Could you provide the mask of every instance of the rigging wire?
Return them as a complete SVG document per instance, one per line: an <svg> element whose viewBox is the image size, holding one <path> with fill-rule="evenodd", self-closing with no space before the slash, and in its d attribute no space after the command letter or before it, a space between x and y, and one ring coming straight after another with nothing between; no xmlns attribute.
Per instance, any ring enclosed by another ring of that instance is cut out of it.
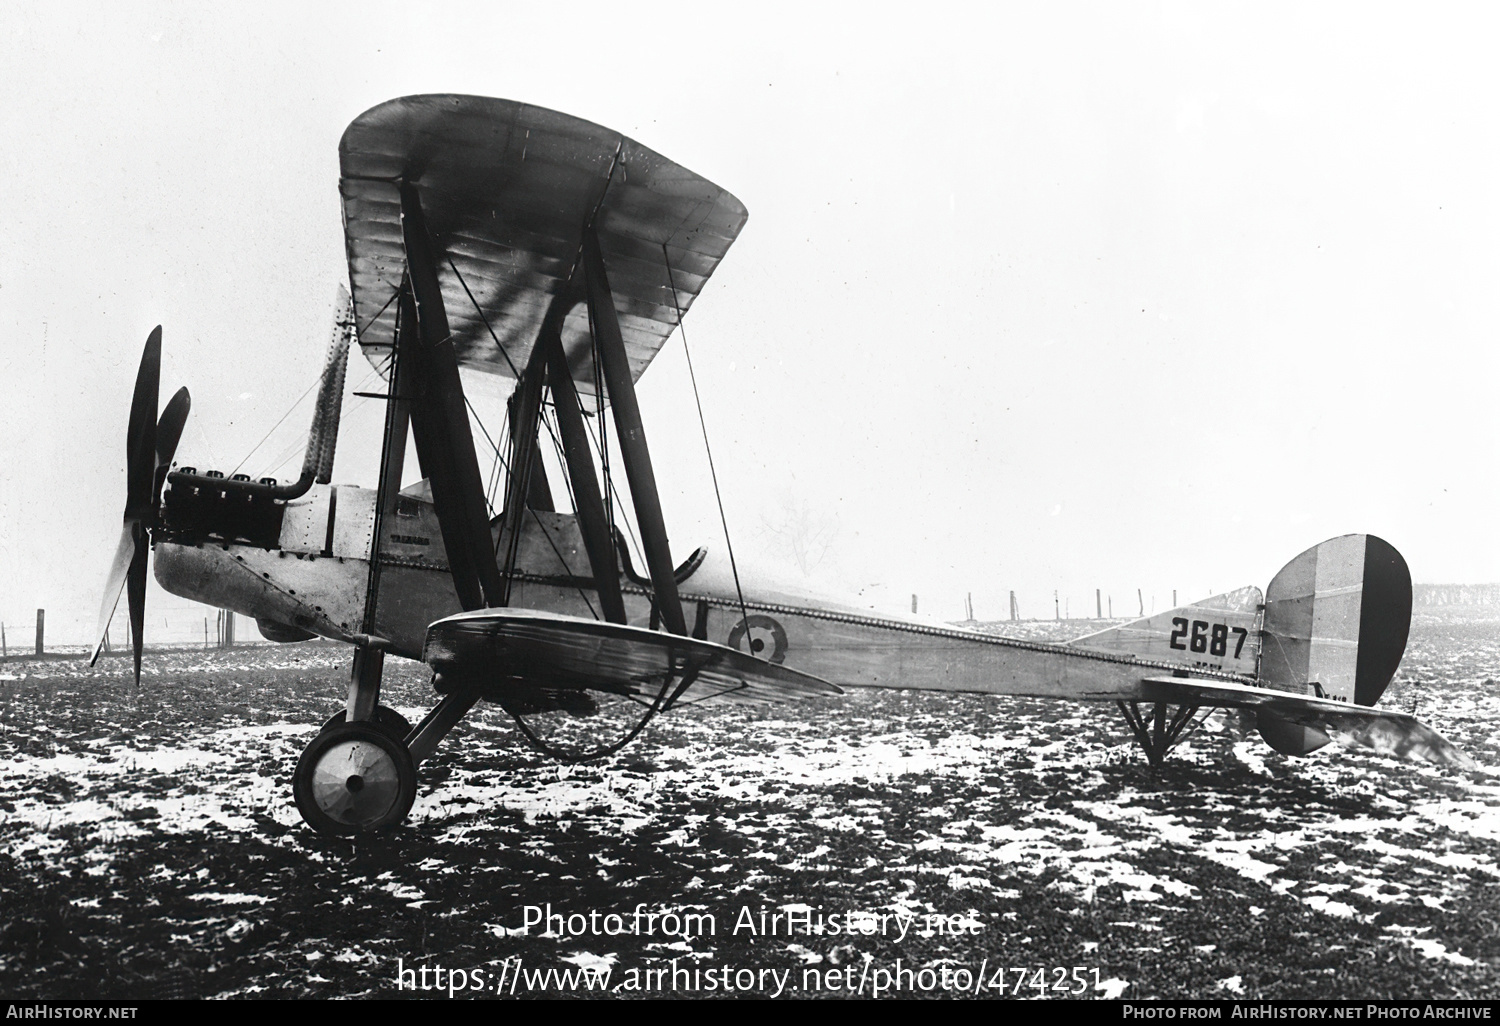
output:
<svg viewBox="0 0 1500 1026"><path fill-rule="evenodd" d="M362 338L365 332L375 321L379 319L392 302L394 302L401 292L401 286L397 286L385 302L380 308L369 320L362 328L357 328L356 334L356 338Z"/></svg>
<svg viewBox="0 0 1500 1026"><path fill-rule="evenodd" d="M637 724L622 738L610 745L582 754L569 753L551 746L532 731L518 713L507 710L528 743L538 751L560 761L567 762L578 762L606 757L619 751L642 731L665 705L671 686L670 678L664 681L656 698ZM591 342L594 347L595 388L598 416L601 426L601 438L605 439L603 446L589 433L601 455L607 496L612 496L619 501L609 470L606 430L603 426L603 396L597 352L597 339L593 332L592 313L590 308L590 329ZM485 313L450 257L447 262L499 350L516 381L520 382L521 376L490 323ZM555 446L561 455L561 444L558 434L546 417L544 408L538 410L538 422L545 427ZM532 510L532 514L562 565L566 567L566 563L536 512ZM607 517L612 540L615 535L613 503L606 501ZM596 620L601 618L583 589L579 586L578 590ZM535 445L528 447L525 462L529 463L532 454L540 455ZM486 439L495 451L497 460L501 460L498 448L485 431ZM515 531L512 540L512 548L519 542L519 531ZM569 492L576 511L576 499L573 495L569 480ZM634 532L630 531L631 539L635 542ZM511 468L507 466L507 473L511 473ZM627 519L626 528L630 526ZM579 401L582 408L581 396Z"/></svg>
<svg viewBox="0 0 1500 1026"><path fill-rule="evenodd" d="M603 415L603 389L596 337L593 328L592 308L589 312L591 345L593 346L597 419L600 424L600 432L597 438L590 431L590 436L600 454L606 488L606 511L611 537L615 537L616 527L613 501L618 502L623 515L624 503L613 483L609 467L607 429ZM485 313L450 257L447 262L518 383L521 377L509 355L504 348ZM624 519L626 531L638 557L644 562L641 548L628 519ZM555 445L561 444L549 420L539 414L539 422L545 426Z"/></svg>
<svg viewBox="0 0 1500 1026"><path fill-rule="evenodd" d="M504 462L500 454L498 445L492 440L486 427L478 412L465 393L464 398L466 406L474 421L479 427L486 441L494 451L497 464ZM486 502L491 518L496 514L488 495L486 495Z"/></svg>
<svg viewBox="0 0 1500 1026"><path fill-rule="evenodd" d="M283 449L276 463L256 477L273 476L289 461L300 452L305 452L307 441L306 437L292 440L289 446ZM353 403L348 402L351 396L346 394L342 400L341 419L350 416L370 401L368 397L360 397ZM372 368L349 392L355 392L369 384L380 372Z"/></svg>
<svg viewBox="0 0 1500 1026"><path fill-rule="evenodd" d="M638 564L645 565L644 551L628 517L623 499L614 483L609 458L608 421L604 413L604 389L602 363L592 305L585 303L589 324L591 353L594 381L595 413L593 419L598 425L597 436L588 423L589 417L584 418L585 425L595 449L599 454L605 488L604 495L610 537L613 542L619 535L615 514L615 504L619 506L620 513L630 545L635 552ZM582 396L578 399L582 407Z"/></svg>
<svg viewBox="0 0 1500 1026"><path fill-rule="evenodd" d="M614 504L618 504L622 514L622 520L630 547L635 552L638 565L646 565L642 547L628 518L624 517L625 503L606 468L605 482L606 486L605 498L612 538L618 535L614 515ZM602 443L594 435L593 430L585 419L585 425L597 452L607 448L607 438Z"/></svg>
<svg viewBox="0 0 1500 1026"><path fill-rule="evenodd" d="M500 448L497 443L494 447L494 455L485 488L485 498L488 507L493 510L495 491L500 475L502 464L500 457Z"/></svg>
<svg viewBox="0 0 1500 1026"><path fill-rule="evenodd" d="M486 315L450 256L446 260L460 284L507 364L514 378L519 382L521 375L494 331Z"/></svg>
<svg viewBox="0 0 1500 1026"><path fill-rule="evenodd" d="M295 400L257 443L236 465L231 472L231 476L239 471L248 460L266 441L273 433L314 389L318 388L327 372L328 368L326 365L316 378L300 396Z"/></svg>
<svg viewBox="0 0 1500 1026"><path fill-rule="evenodd" d="M712 454L689 348L682 313L666 243L662 242L662 249L669 282L672 290L677 317L677 325L684 344L684 353L686 358L707 455L734 581L746 631L749 629L748 614L740 582Z"/></svg>
<svg viewBox="0 0 1500 1026"><path fill-rule="evenodd" d="M600 454L603 477L606 488L606 514L611 538L615 538L615 524L613 502L609 497L615 493L609 462L608 435L608 425L604 413L604 388L601 355L594 315L593 302L584 304L589 327L590 353L593 369L595 401L595 419L598 424L598 434L596 448ZM623 502L620 509L623 515ZM580 396L580 408L583 403Z"/></svg>
<svg viewBox="0 0 1500 1026"><path fill-rule="evenodd" d="M566 570L568 565L554 540L535 510L526 507L539 527L541 533L548 543L561 566ZM486 441L495 453L496 460L503 462L498 446L493 441L478 414L465 396L465 402L474 418L479 425ZM600 618L588 596L581 586L575 586L580 596L588 607L595 620ZM518 546L519 540L519 531L517 531L512 543ZM489 509L493 517L493 507Z"/></svg>
<svg viewBox="0 0 1500 1026"><path fill-rule="evenodd" d="M577 513L577 501L575 496L566 458L566 454L560 441L560 428L556 431L550 432L554 445L555 456L562 472L560 476L563 480L571 508ZM544 419L547 414L547 407L545 404L539 412ZM556 420L555 403L555 395L553 401L553 419Z"/></svg>
<svg viewBox="0 0 1500 1026"><path fill-rule="evenodd" d="M501 343L488 318L450 256L445 259L485 327L518 384L520 383L522 375L515 365L509 354ZM557 433L539 410L538 417L539 423L545 426L555 446L560 446L560 441Z"/></svg>
<svg viewBox="0 0 1500 1026"><path fill-rule="evenodd" d="M287 409L250 451L244 456L231 472L231 476L239 471L279 427L314 389L318 388L333 368L333 364L330 362L325 364L313 382ZM291 456L283 456L274 469L279 469ZM346 337L344 345L350 344L350 339ZM387 307L383 306L381 312ZM389 306L390 300L385 305ZM381 315L377 313L377 318Z"/></svg>

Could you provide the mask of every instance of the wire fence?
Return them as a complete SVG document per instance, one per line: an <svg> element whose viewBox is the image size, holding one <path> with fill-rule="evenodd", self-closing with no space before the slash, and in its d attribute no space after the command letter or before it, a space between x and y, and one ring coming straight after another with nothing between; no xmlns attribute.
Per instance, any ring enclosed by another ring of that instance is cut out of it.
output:
<svg viewBox="0 0 1500 1026"><path fill-rule="evenodd" d="M197 603L180 601L154 603L148 598L143 634L146 650L191 648L206 649L234 646L273 644L260 637L254 619ZM33 658L39 653L54 656L85 656L92 653L95 642L91 620L59 610L22 610L11 607L0 612L0 659ZM123 597L107 633L107 651L119 653L130 649L129 621Z"/></svg>

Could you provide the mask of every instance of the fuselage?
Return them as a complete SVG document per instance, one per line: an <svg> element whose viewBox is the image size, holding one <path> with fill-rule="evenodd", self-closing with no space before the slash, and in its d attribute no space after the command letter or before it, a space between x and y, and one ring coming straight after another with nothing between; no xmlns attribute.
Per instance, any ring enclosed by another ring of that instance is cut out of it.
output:
<svg viewBox="0 0 1500 1026"><path fill-rule="evenodd" d="M878 687L1104 700L1136 700L1144 677L1181 669L1181 664L1144 659L1136 655L1005 638L912 617L891 617L759 576L750 567L740 570L743 604L727 561L699 549L677 572L686 621L694 634L847 687ZM169 491L165 526L155 541L155 572L164 589L256 618L275 641L315 635L352 643L361 633L369 591L376 493L354 486L315 486L307 495L285 504L277 524L262 523L259 538L226 538L207 509L173 517L174 495ZM395 516L384 518L373 633L386 641L393 654L420 660L428 624L462 610L446 563L435 507L421 495L401 495ZM599 605L583 541L573 515L529 510L516 549L509 606L597 618ZM654 627L650 590L621 551L621 583L628 623ZM493 528L497 551L510 549L497 518ZM1235 681L1242 675L1209 673Z"/></svg>

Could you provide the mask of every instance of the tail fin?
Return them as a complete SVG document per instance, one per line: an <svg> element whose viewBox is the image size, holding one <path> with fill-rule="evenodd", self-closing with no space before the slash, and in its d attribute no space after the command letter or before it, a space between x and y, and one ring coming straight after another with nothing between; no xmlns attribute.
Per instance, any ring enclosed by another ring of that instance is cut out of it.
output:
<svg viewBox="0 0 1500 1026"><path fill-rule="evenodd" d="M1260 680L1265 686L1302 693L1311 687L1315 695L1372 707L1387 687L1401 661L1408 637L1412 600L1411 578L1405 560L1390 544L1375 536L1353 534L1331 539L1302 552L1282 569L1267 588Z"/></svg>
<svg viewBox="0 0 1500 1026"><path fill-rule="evenodd" d="M1391 545L1378 537L1358 534L1333 538L1303 552L1284 567L1267 588L1259 680L1265 687L1372 707L1387 687L1401 661L1408 637L1412 599L1410 575L1405 561ZM1319 729L1291 723L1262 710L1257 713L1260 735L1271 747L1286 754L1305 755L1329 743L1328 735Z"/></svg>
<svg viewBox="0 0 1500 1026"><path fill-rule="evenodd" d="M1229 671L1249 677L1255 675L1260 647L1262 591L1253 585L1068 641L1068 645L1100 651L1127 653L1160 662L1180 663L1185 667Z"/></svg>

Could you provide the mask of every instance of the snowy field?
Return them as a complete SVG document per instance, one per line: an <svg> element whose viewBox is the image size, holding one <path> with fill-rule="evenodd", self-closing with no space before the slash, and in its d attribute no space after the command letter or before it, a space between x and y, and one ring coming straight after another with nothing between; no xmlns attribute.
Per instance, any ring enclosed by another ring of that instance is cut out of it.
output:
<svg viewBox="0 0 1500 1026"><path fill-rule="evenodd" d="M662 718L621 754L600 764L560 766L530 751L500 709L481 705L420 772L422 787L408 824L387 837L356 843L325 840L304 827L291 802L291 770L315 727L340 706L348 651L325 645L148 654L142 689L131 686L125 661L0 663L0 991L10 996L396 997L399 968L483 969L487 994L500 971L605 968L622 996L653 967L761 971L750 993L796 993L808 977L868 985L884 970L929 968L901 996L923 996L920 980L978 978L968 993L1015 994L1019 967L1068 970L1066 987L1046 991L1033 971L1018 996L1199 997L1494 997L1500 993L1500 609L1419 611L1403 668L1381 704L1417 713L1485 767L1469 776L1333 746L1305 760L1282 758L1224 714L1212 715L1153 775L1113 707L877 691L783 707L688 709ZM614 935L524 926L527 905L560 912L614 914L697 913L699 930ZM886 933L734 933L744 911L885 915ZM415 721L433 700L422 668L400 663L388 673L385 699ZM544 725L579 743L621 721L557 719ZM1090 625L998 624L1041 637L1082 633ZM923 929L932 914L958 931Z"/></svg>

